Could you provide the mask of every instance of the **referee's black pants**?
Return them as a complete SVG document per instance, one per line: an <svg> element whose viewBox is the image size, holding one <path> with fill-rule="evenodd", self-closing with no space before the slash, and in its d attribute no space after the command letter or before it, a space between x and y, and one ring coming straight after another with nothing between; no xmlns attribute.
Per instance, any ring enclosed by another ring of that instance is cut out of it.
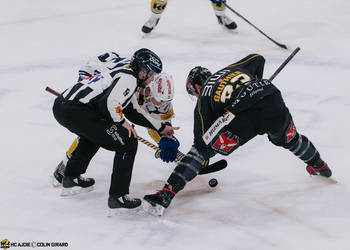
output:
<svg viewBox="0 0 350 250"><path fill-rule="evenodd" d="M111 118L107 118L93 109L91 106L75 101L66 101L61 96L56 98L53 108L54 116L58 122L72 132L80 137L78 146L73 152L71 157L68 161L65 172L65 176L77 177L85 172L92 158L96 153L100 147L115 152L109 194L123 195L129 193L129 189L132 173L134 161L137 150L138 141L133 136L129 137L128 132L121 124L115 123Z"/></svg>

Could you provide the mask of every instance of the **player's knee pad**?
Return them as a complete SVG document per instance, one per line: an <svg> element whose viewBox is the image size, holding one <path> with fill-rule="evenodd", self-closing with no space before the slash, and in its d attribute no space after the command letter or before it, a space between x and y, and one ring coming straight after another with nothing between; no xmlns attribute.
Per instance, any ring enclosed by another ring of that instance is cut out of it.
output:
<svg viewBox="0 0 350 250"><path fill-rule="evenodd" d="M168 180L168 183L172 185L178 184L179 186L183 186L189 181L196 177L199 171L199 170L205 162L205 160L195 147L192 147L191 149L185 156L178 164L171 175Z"/></svg>
<svg viewBox="0 0 350 250"><path fill-rule="evenodd" d="M299 135L297 131L291 116L289 113L285 121L283 126L282 126L281 130L275 133L269 133L268 136L269 140L274 144L278 146L283 146L281 147L287 148L294 143L296 142L299 137Z"/></svg>
<svg viewBox="0 0 350 250"><path fill-rule="evenodd" d="M161 14L165 9L168 1L166 0L151 0L151 11L155 14Z"/></svg>
<svg viewBox="0 0 350 250"><path fill-rule="evenodd" d="M151 138L157 143L159 143L159 142L161 138L159 134L156 130L152 129L148 129L147 131Z"/></svg>

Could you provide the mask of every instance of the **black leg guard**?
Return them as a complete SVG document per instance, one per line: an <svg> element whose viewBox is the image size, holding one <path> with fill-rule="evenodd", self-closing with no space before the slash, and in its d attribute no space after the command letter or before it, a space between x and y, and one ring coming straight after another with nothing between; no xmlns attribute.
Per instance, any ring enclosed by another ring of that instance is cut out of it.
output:
<svg viewBox="0 0 350 250"><path fill-rule="evenodd" d="M165 208L169 206L172 200L178 192L182 190L188 181L189 181L196 177L200 169L205 161L204 157L203 157L194 146L191 149L179 163L172 173L168 179L168 183L163 188L163 189L154 194L146 195L144 196L144 200L150 204L153 208L149 210L150 213L159 215L163 214Z"/></svg>
<svg viewBox="0 0 350 250"><path fill-rule="evenodd" d="M314 165L314 163L320 159L320 155L311 141L309 141L307 137L303 135L301 135L297 133L296 140L291 141L291 143L287 144L285 148L289 149L289 150L308 165Z"/></svg>
<svg viewBox="0 0 350 250"><path fill-rule="evenodd" d="M269 133L268 137L271 142L277 146L281 146L289 150L308 165L312 165L320 159L320 155L310 140L305 136L298 133L293 122L292 117L288 114L284 125L280 132L273 134Z"/></svg>
<svg viewBox="0 0 350 250"><path fill-rule="evenodd" d="M203 164L204 164L205 160L195 147L192 147L191 149L186 155L179 163L176 167L173 172L168 179L168 183L172 186L172 190L176 193L183 189L187 182L188 182L195 178Z"/></svg>

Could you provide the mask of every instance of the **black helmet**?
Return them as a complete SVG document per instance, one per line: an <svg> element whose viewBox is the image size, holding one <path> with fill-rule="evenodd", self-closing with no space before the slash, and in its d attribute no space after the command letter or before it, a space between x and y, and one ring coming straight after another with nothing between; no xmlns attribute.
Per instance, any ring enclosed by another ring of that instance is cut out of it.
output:
<svg viewBox="0 0 350 250"><path fill-rule="evenodd" d="M133 71L137 74L144 69L148 77L150 77L156 73L160 73L162 70L162 62L161 60L155 53L148 49L144 48L141 49L137 50L133 55L131 59L130 66Z"/></svg>
<svg viewBox="0 0 350 250"><path fill-rule="evenodd" d="M195 93L197 93L195 86L195 84L197 84L201 86L203 86L208 78L212 75L210 71L206 68L199 66L197 66L190 71L187 78L186 87L187 92L191 95L195 95Z"/></svg>

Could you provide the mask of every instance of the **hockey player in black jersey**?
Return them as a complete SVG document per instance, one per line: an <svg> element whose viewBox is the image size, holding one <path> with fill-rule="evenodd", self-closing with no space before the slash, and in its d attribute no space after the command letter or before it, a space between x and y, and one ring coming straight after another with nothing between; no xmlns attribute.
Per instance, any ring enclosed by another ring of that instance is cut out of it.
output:
<svg viewBox="0 0 350 250"><path fill-rule="evenodd" d="M174 128L153 118L138 107L137 101L134 95L137 88L147 86L153 79L155 74L162 72L162 63L159 57L153 52L147 49L141 49L135 52L131 60L119 57L116 53L107 53L98 57L100 64L107 64L88 78L82 78L72 87L64 91L55 101L53 111L56 120L63 126L79 137L79 141L67 163L62 181L63 190L61 195L65 196L91 190L95 182L92 178L85 178L80 175L85 173L90 161L100 147L115 152L108 202L109 208L134 208L140 206L142 200L128 197L135 155L137 151L137 137L136 130L125 118L138 125L153 129L163 135L171 137L174 133Z"/></svg>
<svg viewBox="0 0 350 250"><path fill-rule="evenodd" d="M324 177L329 177L333 174L326 163L322 160L318 151L308 138L297 131L290 113L284 102L280 92L269 80L263 78L264 65L265 61L263 57L257 54L252 54L241 60L224 68L213 74L207 69L199 66L192 69L188 75L186 88L188 93L197 97L198 101L194 113L194 143L191 149L178 164L168 179L164 188L155 194L147 195L143 198L151 205L151 211L160 215L169 206L171 201L177 193L185 187L186 183L195 178L203 162L218 153L226 156L256 136L266 134L271 142L276 145L288 149L305 163L307 172L312 175L320 175Z"/></svg>

